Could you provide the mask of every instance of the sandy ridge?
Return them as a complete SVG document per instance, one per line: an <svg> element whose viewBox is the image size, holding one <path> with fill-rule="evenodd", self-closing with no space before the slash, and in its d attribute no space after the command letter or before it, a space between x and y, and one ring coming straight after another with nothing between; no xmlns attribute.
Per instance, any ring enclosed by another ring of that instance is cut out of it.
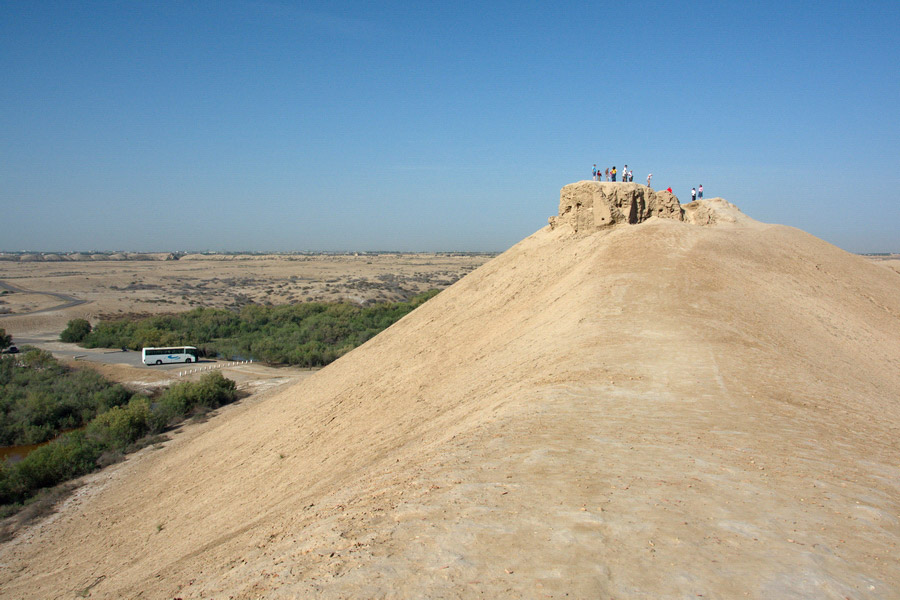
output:
<svg viewBox="0 0 900 600"><path fill-rule="evenodd" d="M543 229L461 280L381 335L295 387L210 421L202 433L125 463L116 480L29 537L0 548L0 591L8 597L63 598L92 584L91 597L267 597L598 597L890 597L900 595L898 554L900 382L900 282L894 274L797 230L748 221L710 227L654 219L581 236Z"/></svg>

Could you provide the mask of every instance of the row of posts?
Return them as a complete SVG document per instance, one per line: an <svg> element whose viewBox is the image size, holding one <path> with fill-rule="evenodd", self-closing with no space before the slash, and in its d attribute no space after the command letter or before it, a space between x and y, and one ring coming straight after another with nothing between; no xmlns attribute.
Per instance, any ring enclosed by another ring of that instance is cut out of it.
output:
<svg viewBox="0 0 900 600"><path fill-rule="evenodd" d="M185 371L179 371L179 377L181 377L199 372L210 371L214 369L224 368L234 366L245 364L249 364L253 362L253 359L245 361L240 361L225 363L216 363L215 365L211 365Z"/></svg>

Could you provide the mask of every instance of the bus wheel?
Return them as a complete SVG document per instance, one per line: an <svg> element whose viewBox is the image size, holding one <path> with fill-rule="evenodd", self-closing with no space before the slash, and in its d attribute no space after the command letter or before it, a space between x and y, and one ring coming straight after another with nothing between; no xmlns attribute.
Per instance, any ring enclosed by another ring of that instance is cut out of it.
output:
<svg viewBox="0 0 900 600"><path fill-rule="evenodd" d="M185 363L191 363L192 361L193 360L189 357L190 358L186 358Z"/></svg>
<svg viewBox="0 0 900 600"><path fill-rule="evenodd" d="M157 365L161 365L162 363L162 361L161 360L157 360L155 364Z"/></svg>

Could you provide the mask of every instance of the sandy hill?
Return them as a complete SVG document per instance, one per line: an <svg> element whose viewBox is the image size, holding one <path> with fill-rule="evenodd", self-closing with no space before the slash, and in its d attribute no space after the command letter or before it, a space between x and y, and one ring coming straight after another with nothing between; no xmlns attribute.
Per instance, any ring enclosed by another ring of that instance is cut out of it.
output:
<svg viewBox="0 0 900 600"><path fill-rule="evenodd" d="M57 515L0 548L0 595L6 598L321 598L879 598L900 597L900 401L900 276L795 229L756 222L719 198L685 205L616 184L581 183L563 189L559 216L547 226L466 277L382 334L304 382L261 401L236 406L174 438L163 451L150 449L94 477Z"/></svg>

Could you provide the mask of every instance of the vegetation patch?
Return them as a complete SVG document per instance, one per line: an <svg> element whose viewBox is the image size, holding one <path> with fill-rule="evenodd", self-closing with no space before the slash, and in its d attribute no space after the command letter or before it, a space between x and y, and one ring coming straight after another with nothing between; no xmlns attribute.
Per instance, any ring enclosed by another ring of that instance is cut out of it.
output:
<svg viewBox="0 0 900 600"><path fill-rule="evenodd" d="M0 360L0 446L37 444L50 440L65 431L82 427L99 414L128 402L132 394L122 386L108 381L91 369L73 370L56 361L49 352L36 349L22 348L20 355L5 355Z"/></svg>
<svg viewBox="0 0 900 600"><path fill-rule="evenodd" d="M100 322L91 330L71 321L67 329L74 335L82 335L80 344L89 348L116 348L125 347L137 350L143 347L196 346L205 356L220 356L230 360L251 358L269 363L310 367L324 366L373 337L439 292L433 290L414 297L408 301L362 306L346 303L311 302L280 306L246 305L238 311L222 309L199 308L180 314L155 316L139 319L124 319Z"/></svg>
<svg viewBox="0 0 900 600"><path fill-rule="evenodd" d="M66 432L34 450L19 462L4 461L0 466L0 513L7 514L29 504L39 492L121 459L124 454L160 441L160 434L196 412L204 412L234 401L236 397L235 383L216 371L207 372L198 382L181 382L170 387L155 398L129 393L120 386L111 384L90 370L72 372L43 351L30 349L20 357L0 358L0 376L5 383L0 395L5 404L8 395L14 399L3 423L13 441L19 433L41 432L40 439L59 434L60 430L74 424L78 429ZM22 396L20 388L29 388L30 382L36 382L37 396L29 389Z"/></svg>
<svg viewBox="0 0 900 600"><path fill-rule="evenodd" d="M91 333L91 325L86 319L74 319L69 321L65 330L60 335L60 340L64 342L73 343L77 343L83 341L86 336Z"/></svg>

